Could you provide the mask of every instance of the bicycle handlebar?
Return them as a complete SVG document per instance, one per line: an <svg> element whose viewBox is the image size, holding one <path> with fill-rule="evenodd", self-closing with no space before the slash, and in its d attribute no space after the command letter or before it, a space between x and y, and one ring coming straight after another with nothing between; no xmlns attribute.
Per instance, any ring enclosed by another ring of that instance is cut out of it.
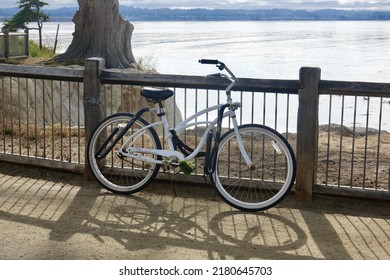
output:
<svg viewBox="0 0 390 280"><path fill-rule="evenodd" d="M201 59L200 58L199 63L204 64L211 64L216 65L217 68L221 71L226 70L231 76L231 77L224 75L229 80L232 82L228 87L226 90L227 92L231 90L234 86L238 84L239 82L237 78L227 66L222 62L218 60L212 59Z"/></svg>
<svg viewBox="0 0 390 280"><path fill-rule="evenodd" d="M217 68L221 71L225 69L226 67L224 63L220 61L213 59L201 59L200 58L199 63L204 64L212 64L217 66Z"/></svg>
<svg viewBox="0 0 390 280"><path fill-rule="evenodd" d="M199 63L204 64L215 64L215 65L219 63L219 62L218 60L206 59L201 59L200 58Z"/></svg>

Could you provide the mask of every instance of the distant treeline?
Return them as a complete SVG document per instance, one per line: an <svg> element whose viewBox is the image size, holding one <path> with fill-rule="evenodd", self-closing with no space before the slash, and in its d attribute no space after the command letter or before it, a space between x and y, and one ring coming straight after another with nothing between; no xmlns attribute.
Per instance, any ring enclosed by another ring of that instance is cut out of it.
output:
<svg viewBox="0 0 390 280"><path fill-rule="evenodd" d="M162 9L155 9L137 8L125 6L121 6L120 11L121 15L131 21L225 21L229 20L234 21L269 21L298 20L390 20L390 11L351 11L330 9L313 11L280 9L256 9L252 10L238 9L216 9L212 10L208 9L170 9L166 8ZM49 10L43 11L49 15L51 21L71 21L78 8L74 7L72 8L65 8ZM0 21L11 17L19 10L16 8L9 8L5 9L0 9Z"/></svg>

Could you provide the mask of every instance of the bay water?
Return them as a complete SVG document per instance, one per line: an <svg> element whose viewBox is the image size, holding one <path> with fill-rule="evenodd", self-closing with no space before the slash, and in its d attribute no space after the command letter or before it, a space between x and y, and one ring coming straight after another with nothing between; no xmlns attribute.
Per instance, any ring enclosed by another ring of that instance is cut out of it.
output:
<svg viewBox="0 0 390 280"><path fill-rule="evenodd" d="M215 68L199 64L198 59L205 58L221 60L227 64L238 77L266 79L288 79L297 80L299 76L299 69L304 66L321 68L321 78L325 80L334 80L390 83L390 21L248 21L197 22L133 22L134 29L132 41L134 57L146 61L162 74L205 75L216 72ZM344 118L348 118L344 125L352 125L354 112L357 106L356 121L358 126L367 124L367 115L372 115L368 122L369 127L378 128L380 103L382 102L381 129L390 131L390 104L388 99L380 100L372 100L367 110L367 100L360 98L355 104L355 98L346 98L343 105L345 109ZM71 43L75 25L71 22L48 22L43 25L44 43L49 46L53 46L58 24L59 32L57 52L64 52ZM328 97L321 98L320 123L334 122L341 123L337 116L328 116L330 102ZM332 102L334 111L340 109L341 97L334 96ZM278 118L285 119L283 109L278 111ZM290 120L291 128L286 128L290 131L294 129L294 120ZM36 40L37 34L32 30L31 38ZM284 130L282 125L277 130ZM294 103L290 107L298 107ZM298 101L291 99L293 103Z"/></svg>

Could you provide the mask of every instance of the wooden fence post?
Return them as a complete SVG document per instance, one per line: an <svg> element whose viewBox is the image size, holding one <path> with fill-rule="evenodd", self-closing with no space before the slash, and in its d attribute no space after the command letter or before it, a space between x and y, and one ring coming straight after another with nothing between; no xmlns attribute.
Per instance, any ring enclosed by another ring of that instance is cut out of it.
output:
<svg viewBox="0 0 390 280"><path fill-rule="evenodd" d="M298 113L297 134L297 166L296 189L296 197L298 200L311 202L312 198L313 187L316 183L317 167L318 133L319 92L318 88L321 77L321 68L307 68L305 67L300 69L300 78L299 103Z"/></svg>
<svg viewBox="0 0 390 280"><path fill-rule="evenodd" d="M85 147L86 145L85 154L85 162L84 179L88 181L93 180L93 176L90 171L88 159L88 151L87 151L89 140L92 135L93 131L100 122L105 116L104 109L102 103L102 85L99 77L101 72L104 68L105 62L103 58L90 58L85 61L84 76L84 114L85 122L84 120L85 132Z"/></svg>
<svg viewBox="0 0 390 280"><path fill-rule="evenodd" d="M4 29L3 31L4 37L4 57L7 61L8 60L10 56L9 47L9 31L8 29Z"/></svg>
<svg viewBox="0 0 390 280"><path fill-rule="evenodd" d="M24 49L25 47L24 55L28 57L29 55L29 30L27 27L25 30L25 42Z"/></svg>

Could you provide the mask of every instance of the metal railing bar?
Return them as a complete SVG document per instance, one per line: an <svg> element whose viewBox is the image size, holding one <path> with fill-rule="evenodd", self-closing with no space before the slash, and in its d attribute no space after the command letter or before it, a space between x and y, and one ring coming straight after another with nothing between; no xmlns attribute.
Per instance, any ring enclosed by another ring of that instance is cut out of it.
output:
<svg viewBox="0 0 390 280"><path fill-rule="evenodd" d="M42 119L43 125L43 158L46 158L46 112L45 95L45 80L43 80L42 83L43 83L42 92L43 110L43 121Z"/></svg>
<svg viewBox="0 0 390 280"><path fill-rule="evenodd" d="M29 94L26 93L29 93L29 88L28 79L25 79L26 95L26 136L27 156L30 156L30 120L29 116L30 100Z"/></svg>
<svg viewBox="0 0 390 280"><path fill-rule="evenodd" d="M339 154L339 158L338 177L338 187L340 187L341 183L341 175L342 163L343 145L344 127L344 122L345 104L345 96L342 96L341 113L341 118L340 137L340 141L339 145L340 145Z"/></svg>
<svg viewBox="0 0 390 280"><path fill-rule="evenodd" d="M290 106L290 94L287 95L286 110L286 133L285 137L288 142L289 140L289 122Z"/></svg>
<svg viewBox="0 0 390 280"><path fill-rule="evenodd" d="M17 92L18 96L18 139L19 151L19 155L23 154L22 153L22 140L21 131L22 133L21 124L21 100L20 83L20 78L18 78Z"/></svg>
<svg viewBox="0 0 390 280"><path fill-rule="evenodd" d="M363 172L363 189L367 188L366 187L366 179L367 161L367 154L368 136L369 119L370 113L370 97L367 97L367 102L366 121L366 129L365 136L364 153Z"/></svg>
<svg viewBox="0 0 390 280"><path fill-rule="evenodd" d="M325 184L328 185L329 173L329 168L330 150L330 135L331 125L332 109L332 105L333 97L334 96L330 95L329 102L329 114L328 122L327 141L327 146L326 159L325 178Z"/></svg>
<svg viewBox="0 0 390 280"><path fill-rule="evenodd" d="M355 96L354 107L353 127L352 136L352 148L351 152L352 156L351 163L351 177L350 186L352 189L353 183L354 166L354 162L355 154L354 155L355 148L356 129L357 108L357 96Z"/></svg>
<svg viewBox="0 0 390 280"><path fill-rule="evenodd" d="M376 191L378 188L379 171L380 159L380 152L382 127L382 123L383 105L383 97L380 98L379 118L378 137L377 148L376 167L375 186Z"/></svg>
<svg viewBox="0 0 390 280"><path fill-rule="evenodd" d="M262 115L263 119L263 125L265 125L266 121L266 109L267 97L267 93L265 92L263 92L263 117Z"/></svg>
<svg viewBox="0 0 390 280"><path fill-rule="evenodd" d="M55 134L54 127L54 82L53 80L49 81L51 82L51 132L52 148L51 146L52 160L56 159L55 158L54 148L55 146L55 137L54 132Z"/></svg>
<svg viewBox="0 0 390 280"><path fill-rule="evenodd" d="M80 84L81 83L77 82L77 87L78 99L77 97L78 102L78 106L77 110L78 114L77 113L78 129L78 163L82 163L81 160L81 123L81 119L80 115L81 115L80 109L81 101ZM85 158L84 160L84 164L86 162Z"/></svg>
<svg viewBox="0 0 390 280"><path fill-rule="evenodd" d="M6 151L6 132L5 115L5 101L4 103L5 97L5 90L4 79L2 79L1 88L2 95L2 99L3 101L1 105L2 107L2 122L3 126L2 128L3 146L3 153L7 152Z"/></svg>
<svg viewBox="0 0 390 280"><path fill-rule="evenodd" d="M10 116L10 125L11 143L11 154L14 154L14 143L13 138L14 140L13 120L13 110L14 112L13 105L13 92L12 79L10 76L10 102L11 104L10 109L11 107Z"/></svg>
<svg viewBox="0 0 390 280"><path fill-rule="evenodd" d="M63 82L61 80L60 82L60 87L59 89L60 99L59 103L60 101L60 133L60 159L62 162L64 158L63 157L64 152L63 147L63 104L63 85L62 87Z"/></svg>
<svg viewBox="0 0 390 280"><path fill-rule="evenodd" d="M35 157L38 157L38 129L37 112L38 114L37 106L38 102L37 101L37 81L38 80L34 79L34 102L35 106L34 119L34 130L35 136L34 134L35 146Z"/></svg>

